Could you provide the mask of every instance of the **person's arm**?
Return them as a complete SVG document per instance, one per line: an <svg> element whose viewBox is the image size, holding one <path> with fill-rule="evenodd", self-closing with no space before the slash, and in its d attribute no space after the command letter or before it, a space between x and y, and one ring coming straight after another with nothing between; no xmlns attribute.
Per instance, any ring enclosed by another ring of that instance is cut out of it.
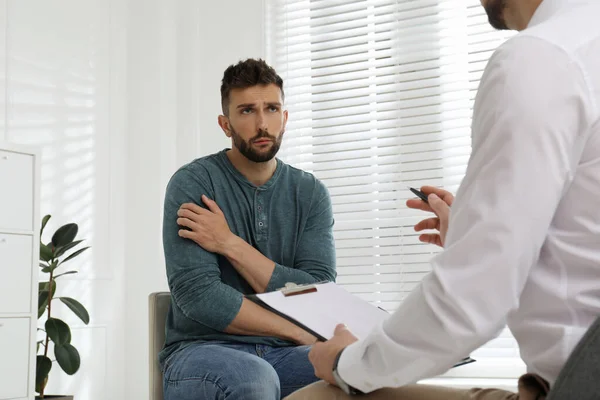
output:
<svg viewBox="0 0 600 400"><path fill-rule="evenodd" d="M313 343L316 339L288 321L244 299L240 292L221 281L221 275L216 254L205 250L192 241L179 236L180 227L177 222L177 214L181 204L199 199L201 194L211 192L209 186L199 177L184 168L177 172L170 181L166 192L163 225L163 240L168 280L173 300L187 318L218 331L222 331L234 334L268 336L273 336L303 344Z"/></svg>
<svg viewBox="0 0 600 400"><path fill-rule="evenodd" d="M224 216L217 203L206 196L201 198L208 210L202 208L195 204L185 204L179 214L179 223L192 230L181 232L183 236L192 240L205 249L222 255L227 258L237 271L251 286L258 293L272 291L281 288L288 282L303 284L335 280L335 251L333 235L333 215L331 201L327 190L321 182L315 180L309 215L296 247L294 266L284 266L269 259L245 241L231 232L228 227Z"/></svg>
<svg viewBox="0 0 600 400"><path fill-rule="evenodd" d="M449 210L454 200L453 194L443 189L431 186L423 186L420 191L429 197L427 203L418 198L414 199L409 199L406 203L407 207L435 213L435 217L426 218L418 223L414 226L415 231L419 232L425 230L437 230L439 233L424 233L419 236L419 240L426 243L434 244L443 248L448 227Z"/></svg>
<svg viewBox="0 0 600 400"><path fill-rule="evenodd" d="M577 167L591 113L585 107L588 96L583 78L577 68L560 49L535 38L520 36L508 42L494 55L482 80L473 119L473 149L465 177L450 211L450 221L444 251L432 260L432 272L407 298L396 312L365 339L346 347L339 360L338 372L345 382L365 392L388 386L397 387L443 373L463 357L493 337L504 323L507 313L517 305L531 268L535 265L557 207Z"/></svg>
<svg viewBox="0 0 600 400"><path fill-rule="evenodd" d="M335 248L333 234L334 221L331 201L328 191L320 181L315 181L315 186L311 202L309 215L296 247L296 253L293 267L274 263L244 241L238 241L236 246L229 248L226 255L234 267L244 276L257 292L267 292L279 289L289 282L300 284L307 284L325 281L334 281L336 277L335 266Z"/></svg>

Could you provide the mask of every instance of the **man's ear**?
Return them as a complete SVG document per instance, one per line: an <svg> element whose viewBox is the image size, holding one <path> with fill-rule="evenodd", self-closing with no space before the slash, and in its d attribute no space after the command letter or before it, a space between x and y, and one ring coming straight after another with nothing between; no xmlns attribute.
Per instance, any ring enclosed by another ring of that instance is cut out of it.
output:
<svg viewBox="0 0 600 400"><path fill-rule="evenodd" d="M288 110L284 110L283 115L284 118L283 123L283 130L285 130L287 124L288 118Z"/></svg>
<svg viewBox="0 0 600 400"><path fill-rule="evenodd" d="M218 123L219 125L222 129L227 137L230 138L231 136L231 132L229 119L227 116L223 115L219 115L218 118Z"/></svg>

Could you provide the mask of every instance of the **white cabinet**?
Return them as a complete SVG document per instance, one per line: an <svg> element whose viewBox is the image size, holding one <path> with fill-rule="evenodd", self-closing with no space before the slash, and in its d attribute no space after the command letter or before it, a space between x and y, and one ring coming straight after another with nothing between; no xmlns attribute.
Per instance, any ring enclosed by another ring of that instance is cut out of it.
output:
<svg viewBox="0 0 600 400"><path fill-rule="evenodd" d="M33 156L25 154L7 151L0 149L0 192L2 195L0 201L0 229L27 231L33 231L33 217L32 213L34 196L33 195L33 173L34 163Z"/></svg>
<svg viewBox="0 0 600 400"><path fill-rule="evenodd" d="M39 264L39 217L40 157L34 149L0 142L0 400L34 400L35 374L38 276Z"/></svg>
<svg viewBox="0 0 600 400"><path fill-rule="evenodd" d="M30 357L30 353L35 350L31 348L30 332L31 318L0 318L0 354L7 355L10 357L0 357L0 378L3 382L0 388L0 400L24 398L28 395L29 363Z"/></svg>
<svg viewBox="0 0 600 400"><path fill-rule="evenodd" d="M28 313L31 309L31 289L33 239L31 235L25 235L5 234L0 232L0 268L3 279L0 279L0 314L21 313Z"/></svg>

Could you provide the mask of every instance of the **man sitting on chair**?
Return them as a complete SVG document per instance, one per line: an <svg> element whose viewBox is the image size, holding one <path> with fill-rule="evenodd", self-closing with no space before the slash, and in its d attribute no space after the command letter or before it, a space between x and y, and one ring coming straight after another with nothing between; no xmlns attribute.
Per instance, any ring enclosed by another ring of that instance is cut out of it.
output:
<svg viewBox="0 0 600 400"><path fill-rule="evenodd" d="M232 148L196 160L180 168L172 177L167 188L164 208L163 237L167 273L172 299L167 321L165 349L158 356L164 372L164 400L194 400L219 398L257 400L279 399L304 386L317 380L308 358L309 345L316 341L315 337L284 319L245 299L243 295L273 291L290 282L305 284L336 279L332 205L327 188L311 174L287 165L275 157L280 147L288 116L283 107L284 95L282 78L262 60L248 59L226 69L222 82L221 93L223 115L218 118L219 125L232 142Z"/></svg>

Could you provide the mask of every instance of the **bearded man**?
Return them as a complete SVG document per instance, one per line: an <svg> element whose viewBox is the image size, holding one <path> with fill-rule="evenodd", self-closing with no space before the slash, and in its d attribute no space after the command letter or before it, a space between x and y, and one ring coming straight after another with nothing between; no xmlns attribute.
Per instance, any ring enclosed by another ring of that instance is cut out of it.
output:
<svg viewBox="0 0 600 400"><path fill-rule="evenodd" d="M164 400L238 399L277 400L317 380L308 358L309 346L317 339L299 327L245 299L244 295L274 291L288 283L305 284L334 280L336 276L332 205L327 188L310 173L291 167L275 157L280 147L288 117L284 104L283 80L274 69L261 60L248 59L225 69L221 88L222 115L218 118L219 125L232 142L231 148L196 160L180 168L172 177L167 187L164 207L163 238L167 275L172 298L167 320L165 347L158 357L164 374Z"/></svg>

